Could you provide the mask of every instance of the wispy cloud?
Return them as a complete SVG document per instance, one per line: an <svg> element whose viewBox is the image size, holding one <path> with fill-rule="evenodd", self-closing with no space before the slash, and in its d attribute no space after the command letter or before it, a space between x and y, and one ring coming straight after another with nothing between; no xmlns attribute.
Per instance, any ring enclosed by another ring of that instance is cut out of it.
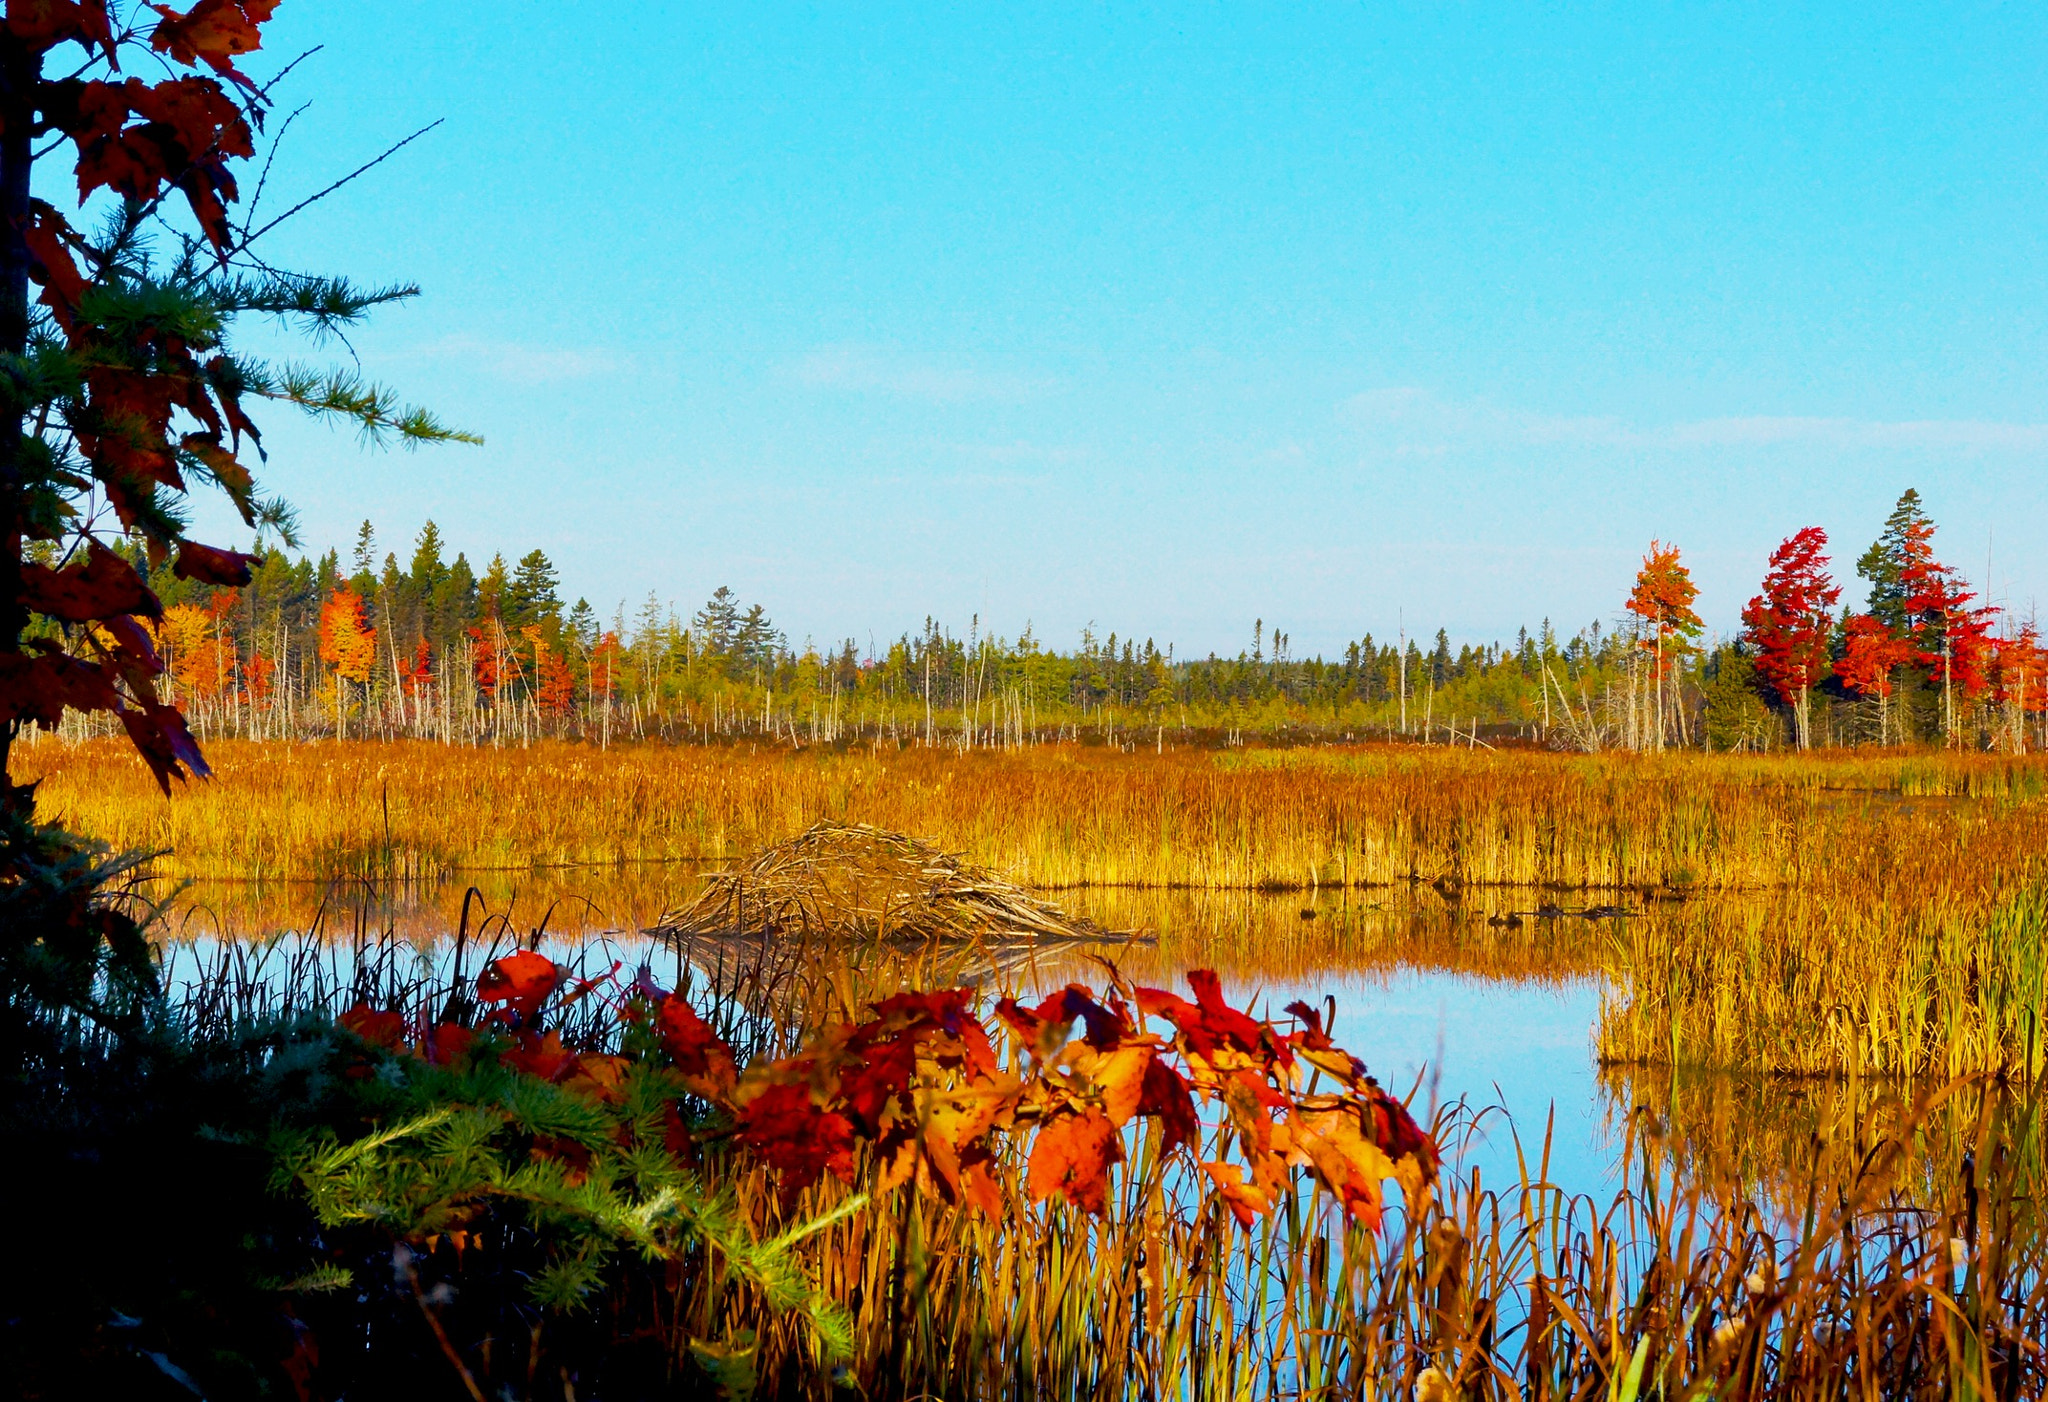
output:
<svg viewBox="0 0 2048 1402"><path fill-rule="evenodd" d="M1611 416L1555 416L1508 408L1482 399L1454 400L1420 387L1389 387L1356 394L1338 404L1338 420L1398 456L1438 456L1461 448L1544 445L1652 450L1800 446L1841 450L1939 450L1993 454L2036 454L2048 452L2048 424L1971 420L1875 420L1814 416L1735 416L1657 424L1633 424Z"/></svg>
<svg viewBox="0 0 2048 1402"><path fill-rule="evenodd" d="M811 350L797 359L792 370L802 384L818 388L861 393L876 393L937 403L980 401L1016 401L1030 398L1054 386L1052 381L996 369L958 357L921 355L865 346L828 346Z"/></svg>
<svg viewBox="0 0 2048 1402"><path fill-rule="evenodd" d="M1673 425L1661 435L1672 447L1801 444L1847 448L1924 448L1993 453L2037 453L2048 449L2048 424L1969 420L1910 420L1892 421L1818 417L1756 416L1713 419Z"/></svg>
<svg viewBox="0 0 2048 1402"><path fill-rule="evenodd" d="M444 362L459 362L466 370L523 385L536 385L581 380L615 373L627 363L627 357L605 349L535 345L526 343L493 341L467 336L454 336L429 344L412 353L416 358Z"/></svg>

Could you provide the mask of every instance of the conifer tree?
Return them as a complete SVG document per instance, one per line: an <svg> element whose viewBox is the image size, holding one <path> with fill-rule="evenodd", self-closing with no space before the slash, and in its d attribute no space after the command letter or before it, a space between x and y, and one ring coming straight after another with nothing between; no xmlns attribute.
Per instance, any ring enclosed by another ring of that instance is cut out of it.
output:
<svg viewBox="0 0 2048 1402"><path fill-rule="evenodd" d="M692 628L696 632L699 649L711 655L723 659L732 657L739 624L738 602L729 587L721 585L692 620ZM650 595L650 606L654 602Z"/></svg>
<svg viewBox="0 0 2048 1402"><path fill-rule="evenodd" d="M430 518L417 535L409 572L410 583L420 599L430 601L437 598L447 582L449 568L444 562L441 536L436 524Z"/></svg>
<svg viewBox="0 0 2048 1402"><path fill-rule="evenodd" d="M485 620L506 620L509 604L510 576L502 554L495 554L478 584L478 616Z"/></svg>
<svg viewBox="0 0 2048 1402"><path fill-rule="evenodd" d="M556 569L543 550L536 548L520 559L505 593L503 608L508 623L523 627L559 618L561 606L557 591L559 582Z"/></svg>
<svg viewBox="0 0 2048 1402"><path fill-rule="evenodd" d="M593 609L586 599L579 597L570 611L567 622L567 631L580 649L587 652L596 644L598 637L598 621Z"/></svg>
<svg viewBox="0 0 2048 1402"><path fill-rule="evenodd" d="M1896 636L1904 636L1913 624L1906 604L1910 588L1903 576L1912 564L1916 548L1932 534L1933 526L1925 514L1918 491L1909 487L1900 497L1879 536L1858 561L1857 573L1871 584L1867 611Z"/></svg>

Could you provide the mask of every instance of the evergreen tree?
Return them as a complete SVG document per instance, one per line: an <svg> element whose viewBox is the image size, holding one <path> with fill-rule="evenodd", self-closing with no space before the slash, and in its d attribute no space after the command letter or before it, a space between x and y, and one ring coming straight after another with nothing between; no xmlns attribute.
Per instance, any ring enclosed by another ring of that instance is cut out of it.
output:
<svg viewBox="0 0 2048 1402"><path fill-rule="evenodd" d="M478 614L481 619L497 618L510 622L507 614L510 579L502 554L495 554L478 586Z"/></svg>
<svg viewBox="0 0 2048 1402"><path fill-rule="evenodd" d="M701 650L720 659L733 657L739 625L739 612L737 600L729 587L721 585L691 621Z"/></svg>
<svg viewBox="0 0 2048 1402"><path fill-rule="evenodd" d="M567 631L581 649L587 652L596 644L598 637L598 621L593 609L586 599L579 597L571 610L568 618Z"/></svg>
<svg viewBox="0 0 2048 1402"><path fill-rule="evenodd" d="M442 539L436 524L431 519L426 522L416 538L409 574L410 582L418 598L431 604L440 597L449 576L449 568L443 561Z"/></svg>
<svg viewBox="0 0 2048 1402"><path fill-rule="evenodd" d="M357 594L366 600L375 597L377 586L377 576L375 570L375 534L371 522L366 519L360 525L350 559L353 567L348 583Z"/></svg>
<svg viewBox="0 0 2048 1402"><path fill-rule="evenodd" d="M749 607L738 623L733 634L732 655L740 666L758 673L773 667L780 637L760 604Z"/></svg>
<svg viewBox="0 0 2048 1402"><path fill-rule="evenodd" d="M1857 574L1871 583L1868 611L1895 635L1904 635L1914 623L1907 609L1909 584L1901 578L1910 563L1912 543L1931 534L1931 524L1922 508L1918 491L1909 487L1899 498L1880 535L1858 561Z"/></svg>
<svg viewBox="0 0 2048 1402"><path fill-rule="evenodd" d="M482 616L477 580L464 554L459 553L431 598L433 623L430 641L437 649L445 650L458 639L473 620Z"/></svg>
<svg viewBox="0 0 2048 1402"><path fill-rule="evenodd" d="M536 548L520 559L504 595L503 608L507 622L526 626L559 619L561 606L557 593L558 581L557 571L543 550Z"/></svg>

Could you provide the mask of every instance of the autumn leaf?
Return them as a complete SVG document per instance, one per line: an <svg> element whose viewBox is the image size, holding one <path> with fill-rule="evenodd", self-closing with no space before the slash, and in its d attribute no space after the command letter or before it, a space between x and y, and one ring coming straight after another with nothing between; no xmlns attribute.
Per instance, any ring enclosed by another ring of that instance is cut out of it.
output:
<svg viewBox="0 0 2048 1402"><path fill-rule="evenodd" d="M430 1064L444 1066L452 1065L466 1056L475 1040L475 1031L470 1028L453 1022L439 1022L429 1028L419 1043L418 1050L422 1058Z"/></svg>
<svg viewBox="0 0 2048 1402"><path fill-rule="evenodd" d="M1135 1116L1144 1097L1145 1082L1155 1057L1155 1047L1143 1044L1125 1045L1108 1052L1099 1051L1083 1042L1070 1047L1063 1059L1072 1070L1087 1081L1093 1094L1100 1099L1103 1112L1113 1124L1120 1128Z"/></svg>
<svg viewBox="0 0 2048 1402"><path fill-rule="evenodd" d="M209 777L211 773L182 714L174 708L144 697L138 706L117 702L113 708L132 744L149 769L162 791L168 796L171 778L185 778L187 773L200 777Z"/></svg>
<svg viewBox="0 0 2048 1402"><path fill-rule="evenodd" d="M1187 1082L1163 1060L1155 1057L1146 1065L1137 1114L1159 1119L1162 1129L1161 1154L1170 1154L1181 1145L1197 1142L1200 1131L1200 1123Z"/></svg>
<svg viewBox="0 0 2048 1402"><path fill-rule="evenodd" d="M558 1033L550 1031L543 1037L530 1029L521 1034L513 1045L500 1054L500 1063L511 1069L551 1082L561 1081L577 1066L577 1056L563 1046Z"/></svg>
<svg viewBox="0 0 2048 1402"><path fill-rule="evenodd" d="M1094 1216L1105 1211L1110 1168L1123 1158L1117 1127L1101 1111L1086 1109L1079 1112L1059 1115L1042 1122L1032 1147L1027 1174L1027 1189L1033 1202L1058 1194Z"/></svg>
<svg viewBox="0 0 2048 1402"><path fill-rule="evenodd" d="M46 289L40 299L67 332L74 327L76 310L88 284L65 246L64 235L70 231L66 222L46 203L36 200L32 205L32 219L23 232L24 243L33 261L31 275Z"/></svg>
<svg viewBox="0 0 2048 1402"><path fill-rule="evenodd" d="M1274 1204L1271 1197L1257 1185L1243 1180L1234 1166L1223 1162L1205 1162L1200 1166L1211 1179L1217 1192L1242 1227L1249 1229L1257 1217L1270 1213Z"/></svg>
<svg viewBox="0 0 2048 1402"><path fill-rule="evenodd" d="M853 1150L856 1142L855 1128L847 1116L817 1107L807 1084L767 1084L736 1109L736 1138L782 1174L781 1185L785 1202L816 1182L827 1170L843 1182L852 1182L854 1170Z"/></svg>
<svg viewBox="0 0 2048 1402"><path fill-rule="evenodd" d="M1099 1049L1108 1049L1136 1030L1127 1017L1121 1017L1095 1000L1090 990L1079 984L1071 984L1040 1002L1035 1008L1026 1009L1008 996L998 1002L996 1012L1040 1059L1050 1059L1065 1042L1074 1021L1081 1020L1086 1028L1086 1041Z"/></svg>
<svg viewBox="0 0 2048 1402"><path fill-rule="evenodd" d="M111 27L104 0L10 0L6 7L5 28L14 36L44 47L71 40L112 49Z"/></svg>
<svg viewBox="0 0 2048 1402"><path fill-rule="evenodd" d="M162 3L149 6L161 16L151 42L158 53L167 53L176 61L188 64L203 61L221 75L241 80L233 62L239 56L258 50L262 41L259 26L270 18L277 0L201 0L183 15Z"/></svg>
<svg viewBox="0 0 2048 1402"><path fill-rule="evenodd" d="M404 1044L405 1025L403 1016L395 1011L376 1009L360 1001L339 1015L336 1021L367 1043L389 1050L398 1051Z"/></svg>
<svg viewBox="0 0 2048 1402"><path fill-rule="evenodd" d="M664 994L659 1002L653 1025L657 1036L691 1091L710 1100L724 1096L733 1089L736 1073L730 1049L680 995Z"/></svg>
<svg viewBox="0 0 2048 1402"><path fill-rule="evenodd" d="M554 962L533 951L520 950L491 962L477 977L477 995L480 1002L506 1004L502 1015L508 1015L521 1027L529 1026L537 1019L541 1005L562 981L562 972Z"/></svg>
<svg viewBox="0 0 2048 1402"><path fill-rule="evenodd" d="M564 1088L587 1099L600 1102L611 1102L617 1099L619 1087L633 1063L621 1056L587 1052L574 1059L572 1068L562 1082Z"/></svg>
<svg viewBox="0 0 2048 1402"><path fill-rule="evenodd" d="M31 561L22 564L23 598L28 608L66 623L81 624L132 614L160 618L161 605L130 563L95 540L89 540L84 558L56 568Z"/></svg>
<svg viewBox="0 0 2048 1402"><path fill-rule="evenodd" d="M56 728L65 709L89 712L117 710L121 703L108 671L98 665L61 654L32 656L0 654L0 722L29 722L49 728Z"/></svg>
<svg viewBox="0 0 2048 1402"><path fill-rule="evenodd" d="M188 540L181 542L173 571L176 577L221 587L239 588L249 583L257 557L240 552L212 547Z"/></svg>
<svg viewBox="0 0 2048 1402"><path fill-rule="evenodd" d="M1347 1215L1373 1230L1381 1223L1382 1183L1399 1172L1393 1159L1363 1130L1357 1108L1331 1097L1332 1104L1316 1108L1300 1107L1290 1121L1292 1146L1307 1158L1314 1173L1338 1199ZM1409 1182L1421 1183L1420 1175L1410 1174L1403 1184L1406 1190Z"/></svg>

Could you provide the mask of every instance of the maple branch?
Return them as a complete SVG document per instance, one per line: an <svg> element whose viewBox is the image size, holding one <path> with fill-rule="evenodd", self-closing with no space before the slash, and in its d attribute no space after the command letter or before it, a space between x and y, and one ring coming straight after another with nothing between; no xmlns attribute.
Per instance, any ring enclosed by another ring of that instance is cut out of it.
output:
<svg viewBox="0 0 2048 1402"><path fill-rule="evenodd" d="M240 241L222 252L223 257L242 251L271 230L311 205L327 197L376 167L405 147L444 123L446 118L438 119L397 142L373 159L297 204L252 233L245 231Z"/></svg>

